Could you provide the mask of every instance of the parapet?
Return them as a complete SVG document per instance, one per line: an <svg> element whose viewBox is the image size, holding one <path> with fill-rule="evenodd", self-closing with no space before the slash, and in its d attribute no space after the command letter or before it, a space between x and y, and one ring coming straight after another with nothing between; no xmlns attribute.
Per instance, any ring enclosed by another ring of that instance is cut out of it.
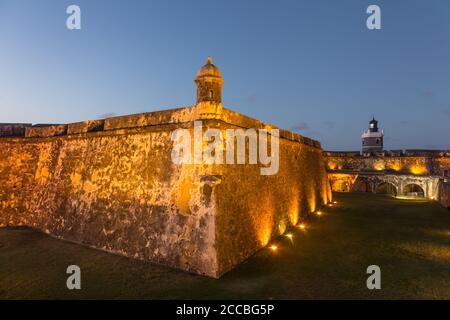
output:
<svg viewBox="0 0 450 320"><path fill-rule="evenodd" d="M335 157L350 157L361 156L361 153L358 151L324 151L324 155L326 156Z"/></svg>
<svg viewBox="0 0 450 320"><path fill-rule="evenodd" d="M86 121L68 124L67 133L68 135L84 133L91 132L99 131L103 131L104 127L105 120L90 120Z"/></svg>
<svg viewBox="0 0 450 320"><path fill-rule="evenodd" d="M132 128L151 126L164 124L188 122L196 119L195 108L191 107L174 109L152 112L128 115L122 116L112 117L104 120L104 130L112 130Z"/></svg>
<svg viewBox="0 0 450 320"><path fill-rule="evenodd" d="M113 117L99 120L91 120L67 124L39 124L35 125L27 124L20 124L14 125L17 132L23 131L22 135L7 135L12 137L17 136L23 136L26 138L38 138L55 137L67 135L85 134L90 132L107 131L141 128L152 126L186 123L199 120L215 119L245 129L267 129L270 135L271 129L278 129L281 138L301 143L312 147L321 149L320 142L280 128L271 124L266 123L225 108L220 104L210 104L205 103L195 106L144 113ZM6 136L1 134L1 124L0 127L0 137Z"/></svg>
<svg viewBox="0 0 450 320"><path fill-rule="evenodd" d="M403 154L403 150L387 150L385 151L384 152L385 156L396 157L402 156Z"/></svg>
<svg viewBox="0 0 450 320"><path fill-rule="evenodd" d="M405 150L404 154L408 156L426 156L435 157L450 156L450 150L436 150L418 149L407 149L409 150Z"/></svg>
<svg viewBox="0 0 450 320"><path fill-rule="evenodd" d="M25 129L32 126L32 124L26 123L0 123L0 137L21 137L25 136Z"/></svg>
<svg viewBox="0 0 450 320"><path fill-rule="evenodd" d="M28 138L40 138L58 136L66 135L67 131L68 125L62 124L36 124L38 125L34 125L31 127L27 127L25 130L25 137Z"/></svg>

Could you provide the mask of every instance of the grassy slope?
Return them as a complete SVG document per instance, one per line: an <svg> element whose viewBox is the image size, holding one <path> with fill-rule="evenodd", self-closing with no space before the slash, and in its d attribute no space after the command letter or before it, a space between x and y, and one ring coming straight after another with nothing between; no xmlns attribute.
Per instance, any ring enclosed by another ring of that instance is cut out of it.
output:
<svg viewBox="0 0 450 320"><path fill-rule="evenodd" d="M283 299L312 298L413 298L450 299L450 212L433 202L413 200L400 200L378 195L358 194L336 194L335 198L340 202L336 207L325 209L322 217L313 217L308 223L307 231L292 230L293 241L284 236L275 241L280 249L275 253L265 248L219 280L210 279L147 263L125 258L51 238L44 234L27 228L10 228L0 229L0 298L195 298L279 298ZM78 264L82 270L82 291L68 291L65 286L66 277L65 270L69 264ZM382 273L382 290L369 291L366 287L366 267L372 264L380 265Z"/></svg>

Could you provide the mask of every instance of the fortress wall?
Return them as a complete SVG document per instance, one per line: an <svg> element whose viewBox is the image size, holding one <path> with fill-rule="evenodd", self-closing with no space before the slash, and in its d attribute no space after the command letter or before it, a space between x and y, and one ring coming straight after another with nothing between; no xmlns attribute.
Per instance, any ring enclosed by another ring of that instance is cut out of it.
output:
<svg viewBox="0 0 450 320"><path fill-rule="evenodd" d="M22 123L0 123L0 137L9 137L24 136L26 128L32 126L32 124Z"/></svg>
<svg viewBox="0 0 450 320"><path fill-rule="evenodd" d="M446 174L450 174L450 153L449 156L445 157L439 157L433 158L433 167L434 167L437 174L437 175L442 176L444 176L445 171L449 172Z"/></svg>
<svg viewBox="0 0 450 320"><path fill-rule="evenodd" d="M75 137L66 137L26 140L0 140L0 183L2 187L0 193L1 208L0 225L26 225L40 229L54 236L135 258L153 261L203 274L214 275L216 262L214 247L214 212L212 202L206 203L193 179L202 173L200 167L175 166L170 159L171 149L170 133L176 128L161 127L120 133L79 135Z"/></svg>
<svg viewBox="0 0 450 320"><path fill-rule="evenodd" d="M29 127L25 129L25 137L30 138L41 138L53 136L59 136L66 135L67 133L68 125L48 125L50 126L45 126Z"/></svg>
<svg viewBox="0 0 450 320"><path fill-rule="evenodd" d="M250 165L232 165L218 166L209 173L217 177L214 183L214 191L216 214L216 241L219 273L224 273L242 261L261 248L267 245L271 239L284 233L289 226L296 225L300 220L332 200L331 189L328 183L327 174L323 163L322 150L316 147L280 138L280 162L278 174L274 175L260 175L260 166ZM231 128L237 129L239 127L226 125L226 129Z"/></svg>
<svg viewBox="0 0 450 320"><path fill-rule="evenodd" d="M176 165L171 160L172 143L171 134L175 129L186 128L193 132L193 120L200 117L197 108L186 108L158 113L158 121L154 122L151 114L111 118L100 124L88 123L70 124L66 128L70 135L59 135L58 128L37 128L33 138L0 138L0 226L13 225L26 225L40 229L56 237L135 258L147 260L214 277L218 277L268 243L271 238L283 232L289 224L295 224L301 215L305 215L331 198L319 143L288 132L283 132L280 141L280 169L278 175L261 177L259 165L222 165L190 164ZM256 120L243 116L241 124L238 114L225 109L222 115L204 115L204 127L226 128L244 128L248 125L268 126ZM143 123L138 119L146 119L147 127L137 127ZM225 120L232 121L226 116L235 117L233 125ZM105 131L96 131L102 123Z"/></svg>
<svg viewBox="0 0 450 320"><path fill-rule="evenodd" d="M371 192L377 192L377 185L383 182L389 182L396 188L396 192L400 194L406 192L404 188L407 184L415 184L421 187L424 191L425 197L438 200L445 206L448 200L447 189L447 185L442 183L438 183L440 177L448 176L450 169L450 153L446 151L406 150L404 155L397 155L381 156L373 155L369 157L347 153L342 153L324 152L326 165L331 186L333 191L350 192L350 191ZM393 151L387 153L393 154Z"/></svg>
<svg viewBox="0 0 450 320"><path fill-rule="evenodd" d="M399 173L421 175L443 175L443 171L450 168L450 157L433 157L423 155L425 156L408 156L386 157L370 156L372 157L352 156L347 156L343 157L339 156L326 156L326 168L331 171L338 170L345 170L356 171L363 170L374 171L391 170Z"/></svg>
<svg viewBox="0 0 450 320"><path fill-rule="evenodd" d="M105 128L104 127L105 120L89 120L87 121L69 124L67 130L67 134L70 135L84 133L90 132L101 131Z"/></svg>
<svg viewBox="0 0 450 320"><path fill-rule="evenodd" d="M174 124L192 121L199 117L198 109L193 107L182 108L145 113L113 117L104 120L104 130L109 130L144 127L170 123Z"/></svg>

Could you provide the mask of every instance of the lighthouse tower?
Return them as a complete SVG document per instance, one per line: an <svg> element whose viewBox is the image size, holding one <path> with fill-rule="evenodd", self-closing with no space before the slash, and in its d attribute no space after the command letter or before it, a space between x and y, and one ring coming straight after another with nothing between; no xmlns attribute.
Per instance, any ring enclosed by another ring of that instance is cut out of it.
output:
<svg viewBox="0 0 450 320"><path fill-rule="evenodd" d="M383 142L384 132L383 130L379 131L378 126L378 122L374 117L369 123L369 128L363 132L362 137L362 150L363 154L372 153L377 153L383 151Z"/></svg>

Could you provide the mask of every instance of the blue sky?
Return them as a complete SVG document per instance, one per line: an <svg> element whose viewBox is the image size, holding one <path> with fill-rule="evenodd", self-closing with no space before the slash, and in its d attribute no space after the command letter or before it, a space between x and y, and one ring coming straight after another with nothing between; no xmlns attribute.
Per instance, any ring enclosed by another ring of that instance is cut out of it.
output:
<svg viewBox="0 0 450 320"><path fill-rule="evenodd" d="M197 70L211 54L224 75L223 102L225 106L245 114L319 140L327 150L359 150L361 134L374 114L386 132L386 149L419 148L450 149L450 0L404 1L325 0L293 1L252 0L242 1L197 1L41 0L0 0L0 122L63 123L97 118L110 114L120 115L165 109L195 104L195 88L193 79ZM366 28L366 9L370 3L380 5L382 14L382 30L371 31ZM82 30L71 31L66 28L66 7L71 4L80 5L82 14Z"/></svg>

